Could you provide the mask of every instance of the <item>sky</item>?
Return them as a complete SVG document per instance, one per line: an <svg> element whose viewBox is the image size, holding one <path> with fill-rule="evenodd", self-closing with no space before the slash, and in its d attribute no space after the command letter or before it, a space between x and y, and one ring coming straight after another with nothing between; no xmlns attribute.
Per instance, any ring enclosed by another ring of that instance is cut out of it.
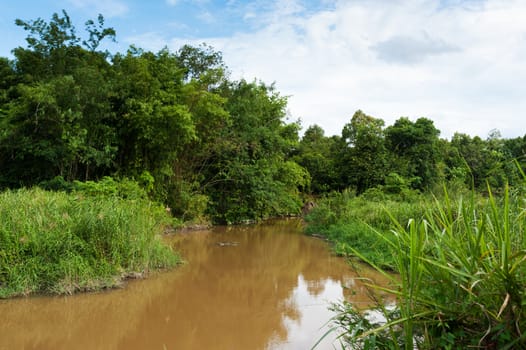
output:
<svg viewBox="0 0 526 350"><path fill-rule="evenodd" d="M450 138L456 131L484 138L495 129L505 138L525 136L526 130L526 0L259 0L251 1L227 0L0 0L0 56L12 58L11 49L25 45L25 31L14 24L15 19L30 20L40 18L48 21L54 12L67 11L81 35L85 21L103 13L107 25L117 31L117 42L108 46L111 52L125 52L130 45L156 52L167 46L173 53L184 44L197 45L205 42L221 53L233 79L260 80L267 84L275 83L276 90L283 96L288 96L288 117L290 121L300 120L304 130L313 123L321 126L327 135L339 135L356 110L384 120L387 127L403 116L413 120L422 117L432 119L444 138Z"/></svg>

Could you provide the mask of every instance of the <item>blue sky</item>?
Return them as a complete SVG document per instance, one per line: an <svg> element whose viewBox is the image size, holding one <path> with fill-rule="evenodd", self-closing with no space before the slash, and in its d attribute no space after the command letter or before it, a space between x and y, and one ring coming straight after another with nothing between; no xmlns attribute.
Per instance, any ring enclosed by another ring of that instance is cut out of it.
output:
<svg viewBox="0 0 526 350"><path fill-rule="evenodd" d="M25 31L13 24L16 18L27 20L41 18L48 20L54 12L67 11L80 33L86 20L95 18L101 12L106 19L106 24L117 31L117 43L109 47L113 51L124 51L131 44L156 52L165 46L174 51L184 44L208 43L221 52L233 78L259 79L267 83L275 83L278 91L289 97L290 120L301 119L304 128L315 123L322 126L328 135L339 134L354 112L360 109L391 124L401 116L431 118L446 138L457 131L485 138L491 130L498 129L505 138L526 135L526 1L518 0L263 0L248 1L232 0L221 1L205 0L5 0L0 3L0 56L11 57L10 50L24 44Z"/></svg>

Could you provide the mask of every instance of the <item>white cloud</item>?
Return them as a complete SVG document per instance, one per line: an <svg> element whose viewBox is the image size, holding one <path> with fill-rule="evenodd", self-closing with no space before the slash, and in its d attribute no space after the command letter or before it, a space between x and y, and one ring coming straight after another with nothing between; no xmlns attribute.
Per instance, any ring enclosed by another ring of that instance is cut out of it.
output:
<svg viewBox="0 0 526 350"><path fill-rule="evenodd" d="M379 42L370 48L377 52L378 58L387 62L404 63L404 64L420 62L428 56L438 55L458 51L460 50L454 46L447 44L444 40L432 38L424 31L416 37L396 35L384 41Z"/></svg>
<svg viewBox="0 0 526 350"><path fill-rule="evenodd" d="M210 24L210 23L214 23L216 20L215 16L210 12L208 11L203 11L196 17L203 22Z"/></svg>
<svg viewBox="0 0 526 350"><path fill-rule="evenodd" d="M205 41L221 51L234 77L257 78L269 83L276 81L277 89L284 95L291 95L289 105L292 116L301 118L306 126L316 123L322 126L328 134L338 134L357 109L385 120L388 126L401 116L432 118L444 137L449 137L456 131L485 137L490 130L497 127L506 138L526 134L526 90L523 85L526 80L526 22L522 18L526 10L526 2L518 0L491 0L448 3L438 0L408 1L345 1L341 0L325 10L306 12L299 1L284 2L276 1L263 13L251 9L243 19L257 23L256 31L240 33L224 38L198 38L196 44ZM174 50L185 41L176 38L168 42Z"/></svg>
<svg viewBox="0 0 526 350"><path fill-rule="evenodd" d="M124 40L127 44L136 46L136 47L154 52L158 52L167 46L167 42L165 38L159 34L155 32L148 32L136 35L127 37Z"/></svg>
<svg viewBox="0 0 526 350"><path fill-rule="evenodd" d="M123 1L119 0L68 0L71 4L78 8L92 12L93 14L97 14L101 13L108 18L121 16L128 12L129 8Z"/></svg>

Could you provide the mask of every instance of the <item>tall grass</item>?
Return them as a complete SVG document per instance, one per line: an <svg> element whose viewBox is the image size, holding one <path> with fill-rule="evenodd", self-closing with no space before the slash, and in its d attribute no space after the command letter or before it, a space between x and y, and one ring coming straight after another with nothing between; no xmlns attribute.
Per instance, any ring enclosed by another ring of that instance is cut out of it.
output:
<svg viewBox="0 0 526 350"><path fill-rule="evenodd" d="M168 219L163 208L145 200L127 200L113 196L97 197L85 196L79 193L68 194L61 192L50 192L38 189L23 189L16 191L7 191L0 194L0 297L5 297L35 293L50 293L69 294L81 290L93 290L118 285L125 277L144 273L154 269L174 266L180 258L167 246L162 243L159 236Z"/></svg>
<svg viewBox="0 0 526 350"><path fill-rule="evenodd" d="M524 193L517 189L513 194L507 187L502 196L497 199L491 194L484 200L474 194L465 198L451 199L447 192L440 200L436 199L423 216L403 222L390 215L393 225L392 235L387 236L381 231L375 230L377 236L389 247L388 254L392 254L398 275L392 277L392 287L388 291L398 296L396 310L387 310L380 302L378 307L386 319L385 323L366 322L367 318L349 305L339 306L341 313L335 321L348 330L346 337L349 344L353 344L366 349L375 347L370 345L379 339L383 341L383 348L428 349L507 349L524 348L526 344L526 263L526 226ZM358 250L351 247L354 254L383 270Z"/></svg>
<svg viewBox="0 0 526 350"><path fill-rule="evenodd" d="M313 211L305 218L308 223L306 230L308 234L322 235L332 242L336 253L349 257L356 256L356 251L368 261L380 267L391 270L395 269L395 263L391 254L385 254L389 249L389 244L384 239L393 236L391 230L393 223L387 212L391 212L395 219L401 222L406 222L413 217L420 217L424 214L427 200L424 196L415 196L410 200L399 200L395 197L372 198L365 196L356 197L351 193L346 191L342 193L334 193L321 200ZM376 234L381 231L381 235Z"/></svg>

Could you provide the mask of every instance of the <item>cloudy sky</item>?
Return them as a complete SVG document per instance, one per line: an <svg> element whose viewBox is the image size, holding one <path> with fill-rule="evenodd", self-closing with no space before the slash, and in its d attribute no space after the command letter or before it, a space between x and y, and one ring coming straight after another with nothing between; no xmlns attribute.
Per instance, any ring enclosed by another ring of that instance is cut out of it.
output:
<svg viewBox="0 0 526 350"><path fill-rule="evenodd" d="M401 116L431 118L447 139L456 131L484 137L495 128L505 137L525 136L526 129L526 0L259 0L251 1L229 0L222 1L206 0L15 0L0 2L0 56L11 57L10 49L24 45L25 32L13 24L15 19L49 19L53 13L66 9L80 32L85 21L102 13L106 19L106 24L116 29L118 42L110 49L124 52L131 43L144 49L156 51L166 46L174 51L183 44L197 44L205 42L221 52L233 78L258 79L270 84L275 81L277 91L289 97L290 120L301 119L304 128L315 123L322 126L327 135L340 134L343 127L357 109L384 120L388 126Z"/></svg>

